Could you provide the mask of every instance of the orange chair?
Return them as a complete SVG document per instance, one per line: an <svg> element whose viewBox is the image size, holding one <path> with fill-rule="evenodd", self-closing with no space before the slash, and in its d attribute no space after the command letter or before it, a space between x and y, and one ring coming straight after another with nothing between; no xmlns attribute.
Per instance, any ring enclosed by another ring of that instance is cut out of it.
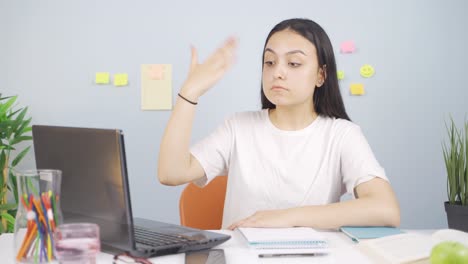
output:
<svg viewBox="0 0 468 264"><path fill-rule="evenodd" d="M179 208L181 225L189 227L207 230L221 229L227 181L227 176L219 176L214 179L205 187L201 188L190 182L184 189L179 200Z"/></svg>

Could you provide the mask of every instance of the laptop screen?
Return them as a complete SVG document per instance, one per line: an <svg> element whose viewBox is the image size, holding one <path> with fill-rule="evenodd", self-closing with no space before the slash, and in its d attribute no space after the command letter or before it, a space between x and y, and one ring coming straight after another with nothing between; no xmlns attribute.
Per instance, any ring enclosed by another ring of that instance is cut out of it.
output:
<svg viewBox="0 0 468 264"><path fill-rule="evenodd" d="M99 224L101 231L101 242L110 243L123 248L134 248L132 232L132 219L125 158L123 135L120 130L83 128L44 126L33 126L33 139L37 169L58 169L62 171L61 199L61 207L65 222L91 222Z"/></svg>

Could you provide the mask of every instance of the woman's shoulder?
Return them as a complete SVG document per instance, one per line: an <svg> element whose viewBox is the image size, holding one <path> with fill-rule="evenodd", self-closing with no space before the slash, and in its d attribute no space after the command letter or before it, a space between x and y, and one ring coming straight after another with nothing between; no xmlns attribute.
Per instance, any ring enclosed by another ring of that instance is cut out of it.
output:
<svg viewBox="0 0 468 264"><path fill-rule="evenodd" d="M332 117L322 116L320 116L323 121L324 126L337 133L344 134L348 133L349 131L353 131L360 130L360 126L353 122L345 119Z"/></svg>

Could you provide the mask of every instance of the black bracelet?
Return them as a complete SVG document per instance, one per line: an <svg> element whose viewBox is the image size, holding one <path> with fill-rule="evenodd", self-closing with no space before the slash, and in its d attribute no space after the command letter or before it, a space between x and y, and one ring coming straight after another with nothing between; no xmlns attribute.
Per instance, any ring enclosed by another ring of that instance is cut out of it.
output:
<svg viewBox="0 0 468 264"><path fill-rule="evenodd" d="M192 102L194 101L189 100L183 96L179 93L178 92L178 96L189 103L193 105L197 105L199 103L196 102Z"/></svg>

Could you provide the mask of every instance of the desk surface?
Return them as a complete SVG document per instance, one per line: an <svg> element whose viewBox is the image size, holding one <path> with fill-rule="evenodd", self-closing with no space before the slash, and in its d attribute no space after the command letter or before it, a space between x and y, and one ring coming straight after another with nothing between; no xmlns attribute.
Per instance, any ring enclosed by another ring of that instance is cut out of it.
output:
<svg viewBox="0 0 468 264"><path fill-rule="evenodd" d="M368 258L357 250L353 241L342 233L338 232L323 232L324 236L329 240L331 250L331 254L326 256L314 257L288 257L266 258L258 258L257 254L254 250L249 248L244 238L238 231L220 230L213 231L231 235L231 239L217 247L224 250L227 262L227 264L236 263L240 263L244 264L251 263L339 263L352 263L362 263L360 264L372 263ZM13 239L13 234L2 234L0 237L0 255L1 263L10 264L14 264ZM185 258L185 254L177 254L168 256L156 257L151 259L153 263L163 264L170 263L184 263ZM112 255L104 253L99 253L97 264L104 263L112 263ZM414 232L422 232L426 233L429 231L411 231Z"/></svg>

